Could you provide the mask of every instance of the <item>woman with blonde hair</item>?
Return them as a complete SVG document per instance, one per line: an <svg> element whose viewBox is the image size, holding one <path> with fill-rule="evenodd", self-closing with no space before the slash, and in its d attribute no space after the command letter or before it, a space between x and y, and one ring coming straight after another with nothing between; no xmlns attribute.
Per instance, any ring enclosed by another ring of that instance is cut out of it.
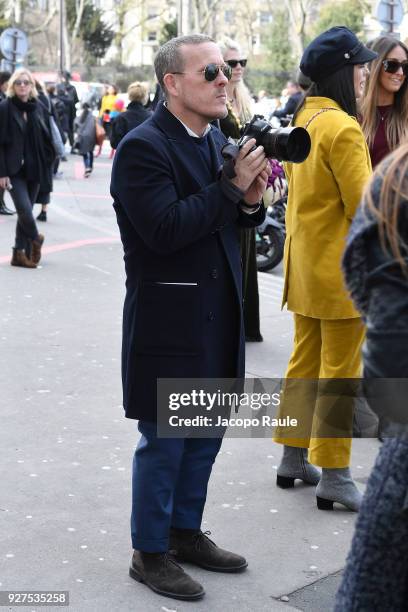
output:
<svg viewBox="0 0 408 612"><path fill-rule="evenodd" d="M226 86L228 115L220 121L220 128L226 137L236 139L240 137L241 128L252 118L254 109L254 102L243 80L244 71L247 61L238 44L230 39L227 39L219 45L225 62L232 68L232 75ZM255 229L240 229L240 245L243 275L244 320L246 340L259 342L263 340L260 330L259 299L256 256Z"/></svg>
<svg viewBox="0 0 408 612"><path fill-rule="evenodd" d="M110 141L112 149L116 149L122 138L132 129L144 122L152 114L144 106L148 100L149 84L144 82L133 82L128 86L127 93L130 101L125 112L121 113L112 123Z"/></svg>
<svg viewBox="0 0 408 612"><path fill-rule="evenodd" d="M38 94L32 74L25 67L15 71L9 81L6 99L0 103L0 187L9 191L17 212L17 225L11 265L28 268L36 268L41 258L41 248L45 237L39 233L33 214L33 206L39 191L48 192L52 191L52 180L50 170L55 157L49 126L38 101Z"/></svg>
<svg viewBox="0 0 408 612"><path fill-rule="evenodd" d="M360 108L362 129L369 147L373 168L377 165L385 156L396 148L408 135L408 100L407 87L408 65L408 47L400 41L389 35L385 35L377 38L368 45L370 49L378 53L378 58L372 63L366 84L365 93L361 101Z"/></svg>

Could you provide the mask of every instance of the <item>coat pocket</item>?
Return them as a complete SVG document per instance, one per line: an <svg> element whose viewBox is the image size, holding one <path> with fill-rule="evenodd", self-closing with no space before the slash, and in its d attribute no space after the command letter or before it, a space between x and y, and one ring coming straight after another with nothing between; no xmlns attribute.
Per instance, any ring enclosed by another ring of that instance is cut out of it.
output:
<svg viewBox="0 0 408 612"><path fill-rule="evenodd" d="M201 338L200 329L200 315L201 309L198 283L144 282L139 288L134 329L134 342L135 352L139 354L178 355L197 355L200 349Z"/></svg>

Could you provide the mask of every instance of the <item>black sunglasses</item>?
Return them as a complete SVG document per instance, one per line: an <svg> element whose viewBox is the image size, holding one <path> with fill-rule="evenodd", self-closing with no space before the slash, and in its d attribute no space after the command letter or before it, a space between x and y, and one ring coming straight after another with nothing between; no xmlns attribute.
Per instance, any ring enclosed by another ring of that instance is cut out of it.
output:
<svg viewBox="0 0 408 612"><path fill-rule="evenodd" d="M199 72L204 74L205 79L210 82L215 80L218 76L220 69L225 77L229 80L231 79L232 71L231 67L227 64L219 65L213 63L209 63L211 64L206 65L204 69ZM178 74L182 75L188 73L182 72L173 72L170 74Z"/></svg>
<svg viewBox="0 0 408 612"><path fill-rule="evenodd" d="M247 59L242 59L238 60L226 60L226 63L232 68L236 68L239 63L241 65L241 67L245 67L247 63Z"/></svg>
<svg viewBox="0 0 408 612"><path fill-rule="evenodd" d="M401 67L403 72L404 76L408 76L408 60L401 62L400 62L396 60L387 60L387 59L382 61L382 64L384 68L385 72L387 72L393 74L397 73L397 72Z"/></svg>
<svg viewBox="0 0 408 612"><path fill-rule="evenodd" d="M14 82L15 85L20 86L22 85L27 86L31 84L32 83L28 80L20 79L16 79Z"/></svg>

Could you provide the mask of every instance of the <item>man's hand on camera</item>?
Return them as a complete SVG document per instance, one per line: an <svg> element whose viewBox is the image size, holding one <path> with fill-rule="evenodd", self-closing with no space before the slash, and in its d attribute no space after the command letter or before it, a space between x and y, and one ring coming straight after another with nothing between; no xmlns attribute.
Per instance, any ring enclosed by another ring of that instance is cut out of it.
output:
<svg viewBox="0 0 408 612"><path fill-rule="evenodd" d="M269 168L269 163L265 156L264 150L262 146L258 146L254 151L250 152L252 148L256 145L256 139L250 139L240 150L238 157L236 158L234 168L236 176L230 180L232 183L246 194L250 189L251 191L249 196L252 201L252 189L258 175ZM249 201L245 194L245 201Z"/></svg>
<svg viewBox="0 0 408 612"><path fill-rule="evenodd" d="M244 199L244 203L249 206L253 206L259 203L266 189L267 185L268 178L271 172L270 166L268 162L267 168L261 171L261 172L254 180L245 194Z"/></svg>

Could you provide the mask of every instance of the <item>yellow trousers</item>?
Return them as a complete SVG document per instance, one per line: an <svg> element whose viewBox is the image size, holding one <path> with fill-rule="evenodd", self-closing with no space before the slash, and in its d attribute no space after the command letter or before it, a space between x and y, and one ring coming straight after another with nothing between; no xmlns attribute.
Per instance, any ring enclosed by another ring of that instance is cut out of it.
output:
<svg viewBox="0 0 408 612"><path fill-rule="evenodd" d="M301 425L294 429L276 428L274 441L291 446L309 448L309 462L324 468L343 468L350 465L351 437L326 437L329 430L327 414L333 414L337 409L343 413L338 415L343 424L341 431L351 431L354 400L350 398L337 401L322 394L320 386L331 382L318 379L334 379L357 378L361 377L361 347L364 339L365 329L361 318L326 320L307 317L294 313L295 330L294 347L288 366L279 413L279 417L289 416L297 419Z"/></svg>

